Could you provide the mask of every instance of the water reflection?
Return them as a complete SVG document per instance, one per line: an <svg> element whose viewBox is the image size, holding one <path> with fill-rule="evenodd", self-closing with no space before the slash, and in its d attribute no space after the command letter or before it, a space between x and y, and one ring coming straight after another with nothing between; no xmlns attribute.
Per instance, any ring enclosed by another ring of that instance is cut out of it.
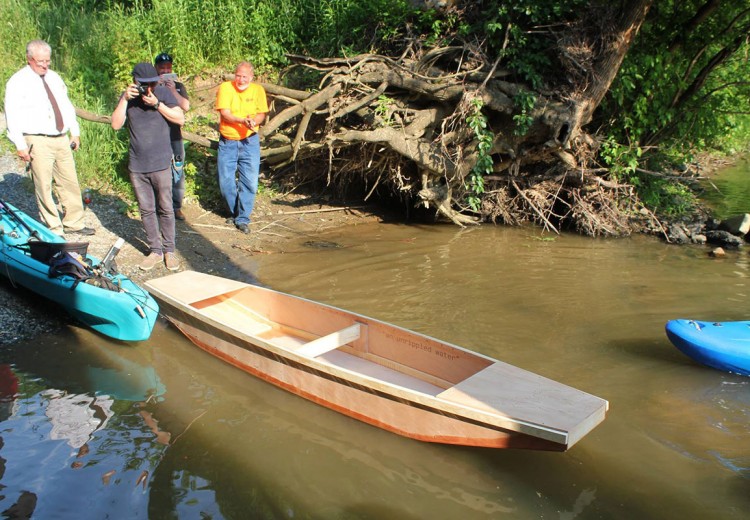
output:
<svg viewBox="0 0 750 520"><path fill-rule="evenodd" d="M3 444L0 454L5 460L2 482L4 492L0 502L0 509L16 511L33 503L34 518L117 517L118 504L133 518L146 518L146 479L158 462L163 450L140 413L140 407L164 391L164 386L155 378L153 367L141 365L131 352L86 331L72 329L58 337L43 338L31 344L14 346L13 352L3 350L3 355L13 358L12 369L0 371L5 394L12 392L13 411L0 424L0 434ZM16 380L15 391L7 383ZM15 495L23 497L13 505ZM28 498L29 492L35 496L33 501Z"/></svg>
<svg viewBox="0 0 750 520"><path fill-rule="evenodd" d="M739 161L731 167L725 169L711 179L702 182L703 191L701 197L713 210L719 219L750 212L750 162L746 158Z"/></svg>

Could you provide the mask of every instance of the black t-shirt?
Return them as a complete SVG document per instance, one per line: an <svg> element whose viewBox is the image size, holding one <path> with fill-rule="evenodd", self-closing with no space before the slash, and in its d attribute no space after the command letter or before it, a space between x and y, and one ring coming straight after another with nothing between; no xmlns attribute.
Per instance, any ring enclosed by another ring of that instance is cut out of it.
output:
<svg viewBox="0 0 750 520"><path fill-rule="evenodd" d="M172 153L170 130L170 126L166 119L153 107L146 105L140 96L128 101L126 115L130 137L129 160L129 168L132 173L146 173L168 169L171 163ZM169 89L161 85L157 85L152 91L159 101L170 107L177 107L177 101Z"/></svg>

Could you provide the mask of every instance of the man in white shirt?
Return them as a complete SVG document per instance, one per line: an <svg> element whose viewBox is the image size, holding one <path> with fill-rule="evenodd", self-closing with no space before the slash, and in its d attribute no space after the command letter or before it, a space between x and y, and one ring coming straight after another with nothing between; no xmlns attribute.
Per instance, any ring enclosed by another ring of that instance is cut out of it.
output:
<svg viewBox="0 0 750 520"><path fill-rule="evenodd" d="M93 235L95 230L84 226L84 209L72 151L80 148L80 130L74 107L68 97L67 88L60 76L49 68L51 52L50 46L42 40L32 40L26 47L27 65L12 76L6 84L5 105L8 138L16 145L18 157L30 163L35 189L35 195L41 219L55 234L73 233L81 235ZM53 182L55 192L63 209L62 216L58 210L53 193Z"/></svg>

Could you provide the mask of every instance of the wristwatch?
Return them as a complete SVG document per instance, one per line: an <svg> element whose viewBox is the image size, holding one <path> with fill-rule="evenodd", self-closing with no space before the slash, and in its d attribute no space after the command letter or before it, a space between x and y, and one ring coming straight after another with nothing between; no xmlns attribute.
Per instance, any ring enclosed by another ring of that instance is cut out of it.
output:
<svg viewBox="0 0 750 520"><path fill-rule="evenodd" d="M154 107L157 111L159 107L161 103L161 101L160 100L157 100L157 102L154 106Z"/></svg>

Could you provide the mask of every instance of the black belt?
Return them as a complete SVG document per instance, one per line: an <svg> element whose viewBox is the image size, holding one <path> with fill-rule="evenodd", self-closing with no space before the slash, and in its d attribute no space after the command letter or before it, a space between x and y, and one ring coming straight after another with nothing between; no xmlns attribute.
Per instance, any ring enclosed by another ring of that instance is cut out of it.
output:
<svg viewBox="0 0 750 520"><path fill-rule="evenodd" d="M41 137L56 138L61 137L67 135L65 134L54 134L56 135L47 134L33 133L35 134L27 133L22 134L25 136L36 136Z"/></svg>
<svg viewBox="0 0 750 520"><path fill-rule="evenodd" d="M238 142L245 141L250 138L254 135L258 133L257 132L253 132L255 133L249 135L244 138L240 139L233 139L227 138L222 135L220 135L220 140L223 141L234 141Z"/></svg>

